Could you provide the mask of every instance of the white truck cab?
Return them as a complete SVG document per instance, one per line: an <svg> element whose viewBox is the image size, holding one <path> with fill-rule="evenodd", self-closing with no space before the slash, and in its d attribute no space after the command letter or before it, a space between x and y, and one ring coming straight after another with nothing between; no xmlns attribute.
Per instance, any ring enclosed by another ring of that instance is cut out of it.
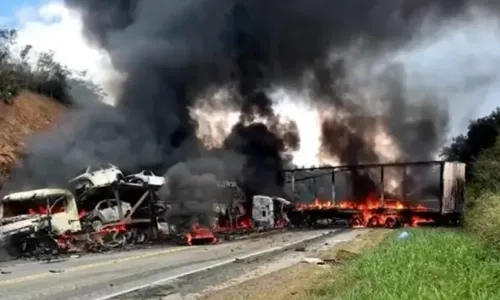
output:
<svg viewBox="0 0 500 300"><path fill-rule="evenodd" d="M24 230L32 229L37 230L41 227L47 226L48 218L50 215L50 223L53 231L59 234L67 231L74 232L81 230L76 202L75 198L70 191L62 189L40 189L14 193L5 196L0 201L0 230L3 234L21 232ZM42 207L46 212L35 211L29 212L33 209L36 209ZM58 208L57 212L54 208Z"/></svg>
<svg viewBox="0 0 500 300"><path fill-rule="evenodd" d="M257 195L252 197L252 218L253 224L255 228L273 228L275 220L274 211L274 207L273 198L266 196L261 195Z"/></svg>

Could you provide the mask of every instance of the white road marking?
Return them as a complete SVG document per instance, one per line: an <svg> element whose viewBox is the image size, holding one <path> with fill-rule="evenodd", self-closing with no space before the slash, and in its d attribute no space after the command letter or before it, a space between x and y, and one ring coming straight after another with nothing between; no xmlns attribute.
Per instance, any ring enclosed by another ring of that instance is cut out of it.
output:
<svg viewBox="0 0 500 300"><path fill-rule="evenodd" d="M124 290L103 296L98 298L94 298L94 300L107 300L133 292L143 289L166 283L166 282L181 278L187 276L205 271L233 263L237 259L245 260L253 257L257 257L266 254L281 250L292 246L298 244L313 240L329 234L336 231L318 234L317 234L301 240L292 242L279 247L275 247L268 249L256 252L239 257L235 257L212 265L200 268L177 275L161 279L154 282L137 286Z"/></svg>

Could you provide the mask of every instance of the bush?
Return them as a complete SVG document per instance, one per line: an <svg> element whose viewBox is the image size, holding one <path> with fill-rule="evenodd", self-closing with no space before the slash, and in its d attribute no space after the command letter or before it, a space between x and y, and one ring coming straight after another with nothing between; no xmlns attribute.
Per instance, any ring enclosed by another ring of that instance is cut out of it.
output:
<svg viewBox="0 0 500 300"><path fill-rule="evenodd" d="M473 163L474 175L473 179L470 184L470 189L478 196L487 192L496 193L500 193L500 139L497 139L492 147L487 149L483 150L477 160Z"/></svg>
<svg viewBox="0 0 500 300"><path fill-rule="evenodd" d="M498 138L493 146L482 151L478 158L473 165L474 169L474 174L472 182L470 182L467 188L467 200L468 202L465 219L465 224L467 231L500 255L500 141Z"/></svg>
<svg viewBox="0 0 500 300"><path fill-rule="evenodd" d="M500 194L488 192L474 200L472 208L471 206L466 212L465 224L467 231L486 245L500 254Z"/></svg>

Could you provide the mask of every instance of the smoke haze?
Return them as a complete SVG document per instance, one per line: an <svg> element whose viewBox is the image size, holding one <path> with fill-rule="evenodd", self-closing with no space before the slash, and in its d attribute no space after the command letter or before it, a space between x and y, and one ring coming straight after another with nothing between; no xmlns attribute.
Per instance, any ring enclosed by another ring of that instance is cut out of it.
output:
<svg viewBox="0 0 500 300"><path fill-rule="evenodd" d="M306 94L300 101L310 102L320 111L320 153L322 157L345 163L377 162L389 159L415 160L432 158L445 140L448 128L447 94L438 93L439 83L414 85L414 74L408 74L406 61L402 58L427 37L456 20L470 18L469 1L433 0L422 1L386 0L373 1L355 0L292 0L283 5L283 1L193 0L184 1L164 0L65 0L68 6L80 12L85 26L85 35L94 45L107 51L115 68L124 75L120 95L114 107L96 103L70 113L62 126L48 135L38 137L31 142L22 167L14 172L10 187L62 184L88 163L111 162L127 170L150 168L173 177L179 176L185 184L180 190L200 194L191 185L203 186L221 176L231 180L239 180L248 193L283 193L283 176L278 171L291 163L291 158L283 155L307 146L302 143L296 120L286 121L273 108L274 99L270 96L277 89ZM232 128L208 132L208 136L219 136L218 149L208 149L198 134L202 116L193 117L193 109L198 106L210 109L239 111L238 119ZM193 172L193 165L205 163L204 159L218 162L217 171L207 168ZM497 12L497 5L485 1L473 1L478 12L484 7L491 12ZM391 145L391 155L381 155L379 138ZM212 94L225 90L224 103Z"/></svg>

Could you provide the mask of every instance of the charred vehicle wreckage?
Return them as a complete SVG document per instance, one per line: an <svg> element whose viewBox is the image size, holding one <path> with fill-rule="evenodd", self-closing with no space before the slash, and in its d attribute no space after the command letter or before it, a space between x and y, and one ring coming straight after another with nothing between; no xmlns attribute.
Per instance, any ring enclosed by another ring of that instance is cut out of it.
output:
<svg viewBox="0 0 500 300"><path fill-rule="evenodd" d="M416 226L425 224L442 225L460 225L465 205L464 192L465 164L452 162L421 162L411 163L344 166L304 169L284 170L287 180L284 188L290 191L290 200L272 195L246 195L235 181L216 181L211 211L207 214L192 213L171 218L170 212L177 208L160 190L169 185L169 178L160 177L147 170L135 174L125 175L118 167L111 165L86 168L82 174L69 181L67 189L42 189L12 193L2 197L0 204L0 233L4 247L11 256L24 256L37 257L64 253L102 251L147 243L174 242L188 245L216 243L222 239L257 232L266 232L288 228L326 226L371 227L387 227Z"/></svg>

